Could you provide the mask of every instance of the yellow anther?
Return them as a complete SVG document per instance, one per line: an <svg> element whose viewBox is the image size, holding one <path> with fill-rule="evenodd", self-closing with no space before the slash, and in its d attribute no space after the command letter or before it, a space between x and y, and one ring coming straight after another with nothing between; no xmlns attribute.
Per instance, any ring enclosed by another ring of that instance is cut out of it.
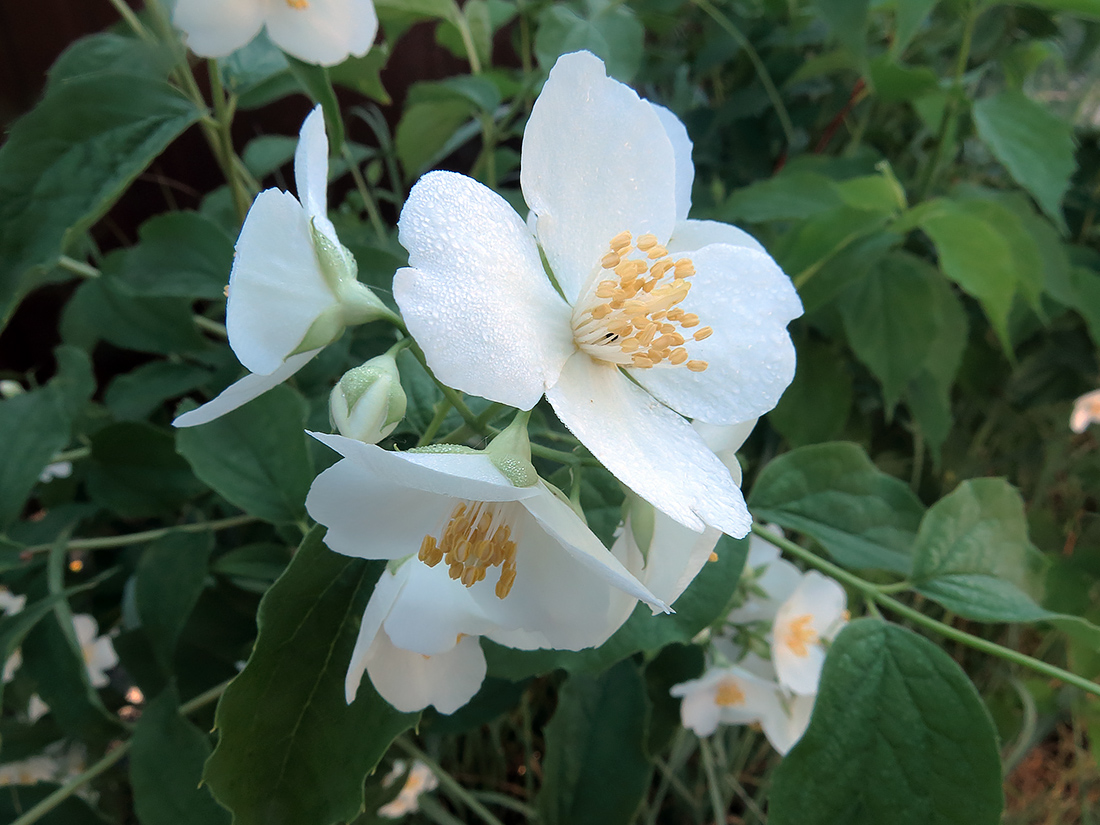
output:
<svg viewBox="0 0 1100 825"><path fill-rule="evenodd" d="M796 656L803 658L809 656L809 647L817 643L818 635L815 629L810 626L813 618L811 614L804 614L791 620L782 641L785 646Z"/></svg>
<svg viewBox="0 0 1100 825"><path fill-rule="evenodd" d="M683 317L685 313L682 309L677 307L669 310L666 316L668 320L673 321L678 321Z"/></svg>
<svg viewBox="0 0 1100 825"><path fill-rule="evenodd" d="M674 365L679 365L684 363L688 358L687 350L681 347L673 350L669 358L670 362Z"/></svg>
<svg viewBox="0 0 1100 825"><path fill-rule="evenodd" d="M617 235L611 240L610 245L611 249L617 251L629 247L631 243L632 237L631 233L628 231L623 231Z"/></svg>
<svg viewBox="0 0 1100 825"><path fill-rule="evenodd" d="M657 237L649 232L638 237L637 242L637 248L642 251L646 252L656 246L658 242Z"/></svg>
<svg viewBox="0 0 1100 825"><path fill-rule="evenodd" d="M516 544L513 540L509 512L514 505L507 503L480 502L470 505L461 502L453 510L438 540L429 534L422 540L418 559L432 568L442 560L447 564L449 578L459 580L467 588L486 579L488 568L501 566L512 571L511 575L514 580ZM509 583L504 589L505 595L510 588Z"/></svg>
<svg viewBox="0 0 1100 825"><path fill-rule="evenodd" d="M632 357L632 365L639 368L648 368L652 367L654 362L645 354L634 354Z"/></svg>
<svg viewBox="0 0 1100 825"><path fill-rule="evenodd" d="M300 10L306 10L309 6L309 0L286 0L287 6L293 9Z"/></svg>
<svg viewBox="0 0 1100 825"><path fill-rule="evenodd" d="M704 372L708 367L708 362L701 360L689 360L686 364L687 369L693 372Z"/></svg>
<svg viewBox="0 0 1100 825"><path fill-rule="evenodd" d="M717 562L720 558L716 552L712 551L709 555L708 560L710 562Z"/></svg>
<svg viewBox="0 0 1100 825"><path fill-rule="evenodd" d="M682 327L689 328L699 325L699 319L697 315L693 313L687 313L680 317L679 322Z"/></svg>
<svg viewBox="0 0 1100 825"><path fill-rule="evenodd" d="M690 259L685 258L677 261L675 265L674 277L681 279L693 276L695 273L695 269L693 263Z"/></svg>
<svg viewBox="0 0 1100 825"><path fill-rule="evenodd" d="M696 331L693 336L694 340L701 341L709 337L713 334L713 330L709 325Z"/></svg>
<svg viewBox="0 0 1100 825"><path fill-rule="evenodd" d="M600 283L597 288L596 295L599 298L604 299L611 298L619 286L614 281L606 280Z"/></svg>
<svg viewBox="0 0 1100 825"><path fill-rule="evenodd" d="M650 271L652 276L658 279L662 278L668 271L674 267L673 263L669 260L663 260L655 263L651 266ZM654 257L651 252L649 257Z"/></svg>
<svg viewBox="0 0 1100 825"><path fill-rule="evenodd" d="M229 285L227 284L223 289L223 294L227 299L229 296Z"/></svg>
<svg viewBox="0 0 1100 825"><path fill-rule="evenodd" d="M641 342L636 338L631 337L624 340L620 343L621 350L626 353L635 353L641 346Z"/></svg>
<svg viewBox="0 0 1100 825"><path fill-rule="evenodd" d="M658 245L650 249L647 254L650 259L655 260L663 257L667 255L669 251L664 246Z"/></svg>
<svg viewBox="0 0 1100 825"><path fill-rule="evenodd" d="M620 256L614 252L610 252L601 259L601 266L605 269L612 269L617 266L618 266L621 261Z"/></svg>
<svg viewBox="0 0 1100 825"><path fill-rule="evenodd" d="M656 339L653 343L653 347L657 349L670 349L673 347L683 343L682 337L669 334L665 334ZM678 342L676 338L682 338Z"/></svg>
<svg viewBox="0 0 1100 825"><path fill-rule="evenodd" d="M602 304L594 308L590 313L593 318L600 320L611 314L612 308L607 304Z"/></svg>
<svg viewBox="0 0 1100 825"><path fill-rule="evenodd" d="M727 707L741 705L745 703L746 699L745 695L736 681L732 679L724 679L718 686L715 697L716 704L723 707Z"/></svg>

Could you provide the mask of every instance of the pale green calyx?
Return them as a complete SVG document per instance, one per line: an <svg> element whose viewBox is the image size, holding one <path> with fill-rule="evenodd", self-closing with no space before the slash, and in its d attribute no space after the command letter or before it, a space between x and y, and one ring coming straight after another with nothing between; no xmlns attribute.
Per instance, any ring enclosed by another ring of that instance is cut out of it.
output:
<svg viewBox="0 0 1100 825"><path fill-rule="evenodd" d="M460 444L442 443L411 448L406 452L422 454L456 454L473 455L480 454L478 450Z"/></svg>
<svg viewBox="0 0 1100 825"><path fill-rule="evenodd" d="M485 451L495 467L503 475L516 487L531 487L539 481L538 476L531 462L531 452L527 429L528 412L522 412L517 414L513 421L490 442Z"/></svg>
<svg viewBox="0 0 1100 825"><path fill-rule="evenodd" d="M404 416L407 404L407 397L400 383L400 377L394 356L388 353L369 360L359 367L345 373L330 395L330 417L339 434L367 443L376 443L391 433Z"/></svg>
<svg viewBox="0 0 1100 825"><path fill-rule="evenodd" d="M644 560L648 560L648 554L654 535L656 512L652 505L628 490L623 505L624 520L628 519L629 525L634 541Z"/></svg>

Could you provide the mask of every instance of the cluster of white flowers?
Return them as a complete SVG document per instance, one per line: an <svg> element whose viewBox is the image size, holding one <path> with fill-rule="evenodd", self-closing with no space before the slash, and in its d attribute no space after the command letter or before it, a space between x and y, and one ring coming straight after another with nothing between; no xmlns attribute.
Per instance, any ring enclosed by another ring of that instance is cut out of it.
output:
<svg viewBox="0 0 1100 825"><path fill-rule="evenodd" d="M403 760L395 760L390 771L383 780L383 787L389 787L399 778L407 774L405 781L396 797L378 809L378 814L384 818L397 819L419 810L419 799L421 795L437 788L439 783L438 779L425 764L417 760L412 762L411 766Z"/></svg>
<svg viewBox="0 0 1100 825"><path fill-rule="evenodd" d="M682 698L681 715L683 724L701 736L711 736L720 724L758 724L773 747L783 755L799 740L809 724L828 645L848 621L845 592L837 582L814 571L804 573L781 557L772 543L753 535L741 585L747 595L744 603L729 614L723 631L711 637L710 665L702 677L672 687L671 695ZM760 634L769 651L768 659L750 651L740 642L744 634Z"/></svg>
<svg viewBox="0 0 1100 825"><path fill-rule="evenodd" d="M310 433L342 457L313 482L306 509L327 531L325 542L336 553L389 562L366 609L345 684L348 701L354 700L365 672L381 695L398 709L453 712L475 695L487 670L478 637L516 648L578 649L599 645L623 624L639 600L665 612L711 557L722 532L742 538L751 526L734 454L760 415L773 407L794 374L794 350L785 326L802 312L793 284L755 240L734 226L688 218L694 170L687 131L674 115L607 76L603 62L586 51L560 57L533 107L522 145L521 187L532 212L525 220L492 190L460 174L432 171L415 184L399 218L399 238L410 260L393 278L400 319L356 280L356 266L325 214L328 145L319 107L305 119L295 160L298 197L273 189L260 193L244 222L228 287L227 322L230 345L250 374L208 403L175 419L176 426L202 425L285 380L350 325L385 318L408 330L437 379L458 390L518 409L517 419L482 451L449 444L402 452L377 447L406 410L392 351L345 375L332 393L330 409L336 434ZM630 512L611 551L602 544L567 498L539 477L531 463L526 414L544 396L567 429L629 489Z"/></svg>

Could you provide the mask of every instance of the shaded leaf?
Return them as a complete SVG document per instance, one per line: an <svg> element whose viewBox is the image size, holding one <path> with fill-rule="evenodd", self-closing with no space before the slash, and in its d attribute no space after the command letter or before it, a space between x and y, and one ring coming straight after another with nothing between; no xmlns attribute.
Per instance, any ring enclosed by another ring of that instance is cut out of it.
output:
<svg viewBox="0 0 1100 825"><path fill-rule="evenodd" d="M208 561L214 545L213 533L191 533L173 532L152 543L142 556L136 576L136 604L143 628L161 665L168 674L172 672L172 662L178 639L202 591L207 574Z"/></svg>

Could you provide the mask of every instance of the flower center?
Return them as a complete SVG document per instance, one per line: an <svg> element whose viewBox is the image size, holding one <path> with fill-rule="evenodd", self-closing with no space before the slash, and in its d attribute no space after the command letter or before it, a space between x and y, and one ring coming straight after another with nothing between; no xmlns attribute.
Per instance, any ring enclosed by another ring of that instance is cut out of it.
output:
<svg viewBox="0 0 1100 825"><path fill-rule="evenodd" d="M723 707L728 707L742 705L745 703L746 699L745 695L739 686L738 682L728 677L719 683L715 698L716 704Z"/></svg>
<svg viewBox="0 0 1100 825"><path fill-rule="evenodd" d="M291 8L297 10L306 10L309 6L309 0L285 0L286 4Z"/></svg>
<svg viewBox="0 0 1100 825"><path fill-rule="evenodd" d="M818 634L810 625L813 617L809 613L792 619L787 628L783 640L784 644L796 656L803 658L809 655L809 646L818 643Z"/></svg>
<svg viewBox="0 0 1100 825"><path fill-rule="evenodd" d="M453 510L439 537L425 535L417 558L431 568L443 560L448 565L450 578L458 580L468 588L483 580L489 567L501 567L500 576L495 588L496 597L503 599L510 593L516 576L516 541L512 538L517 506L511 502L460 502Z"/></svg>
<svg viewBox="0 0 1100 825"><path fill-rule="evenodd" d="M707 369L707 361L690 359L685 344L688 340L701 341L713 334L712 327L704 326L688 333L700 323L698 316L679 307L691 288L689 280L695 273L694 263L688 258L673 259L653 234L642 234L634 244L630 232L624 231L610 240L610 251L600 260L601 274L595 281L595 289L574 308L572 323L575 341L580 348L597 359L623 366L649 368L662 364L685 367L696 373Z"/></svg>

